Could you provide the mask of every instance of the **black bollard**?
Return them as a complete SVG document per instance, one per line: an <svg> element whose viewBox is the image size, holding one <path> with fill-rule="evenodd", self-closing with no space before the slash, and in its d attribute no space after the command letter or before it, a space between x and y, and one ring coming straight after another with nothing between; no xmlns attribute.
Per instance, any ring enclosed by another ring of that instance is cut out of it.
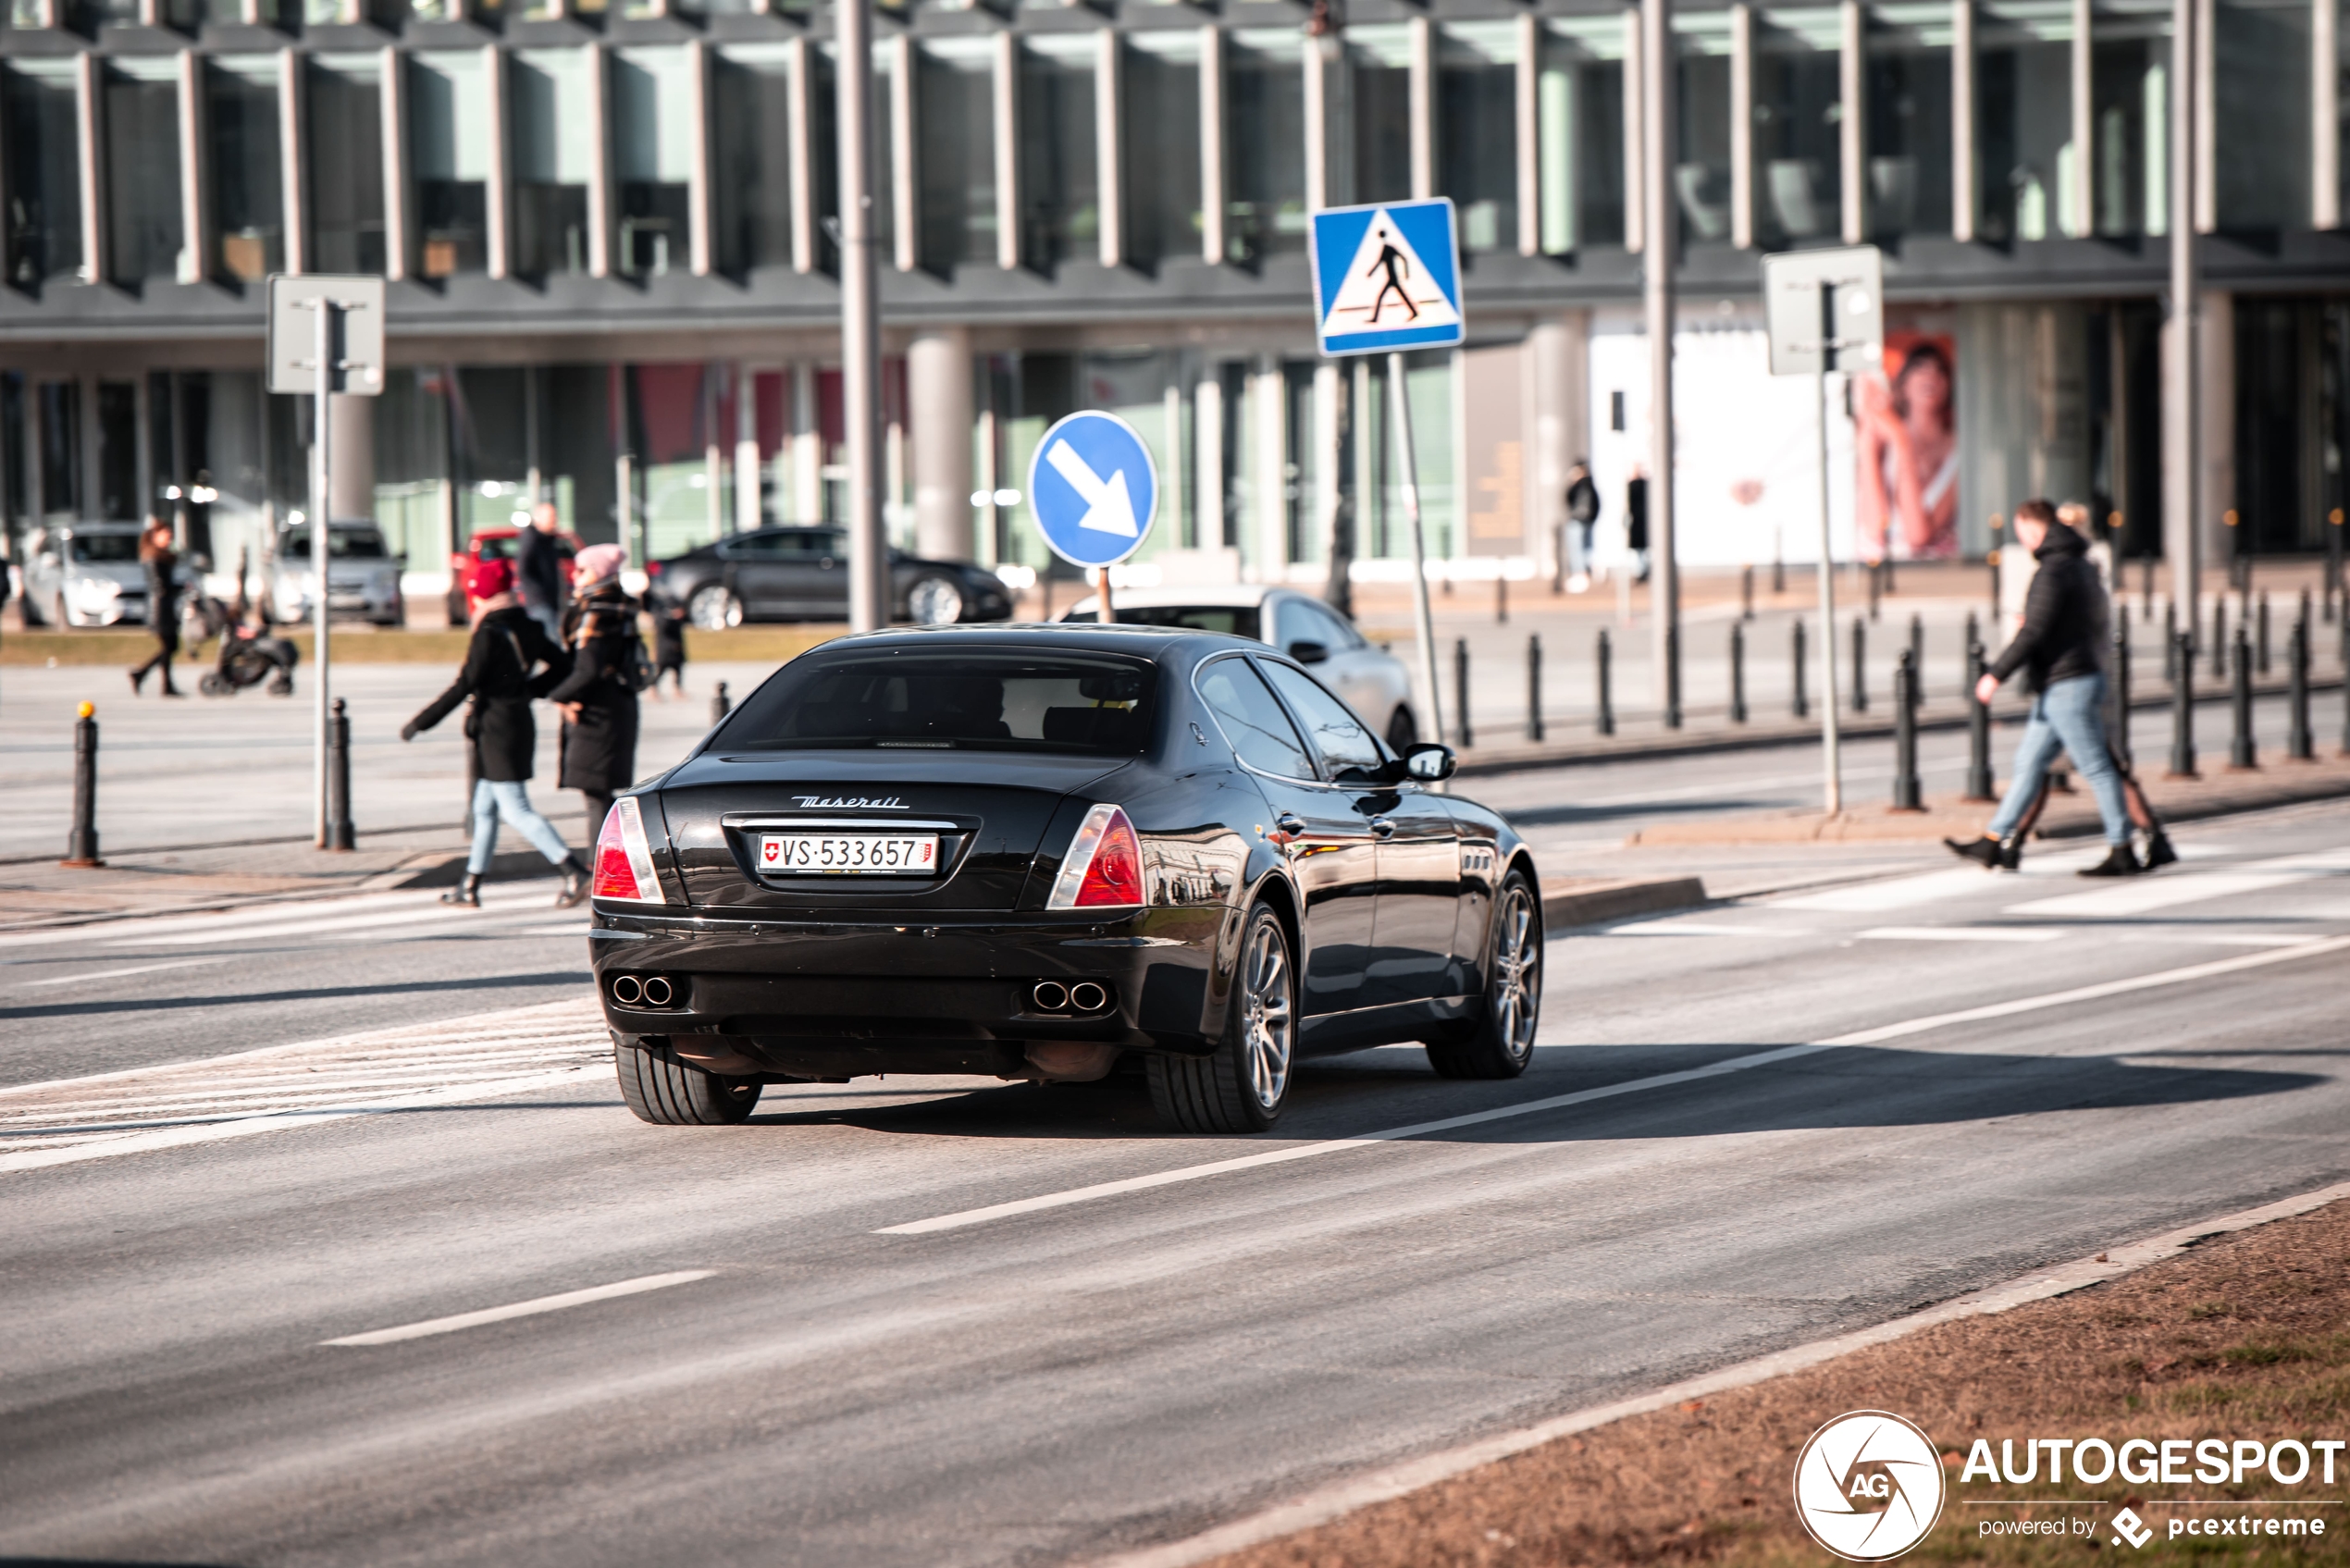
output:
<svg viewBox="0 0 2350 1568"><path fill-rule="evenodd" d="M711 720L713 724L727 717L731 709L731 702L728 695L726 682L717 682L711 704Z"/></svg>
<svg viewBox="0 0 2350 1568"><path fill-rule="evenodd" d="M1808 718L1809 706L1806 689L1806 637L1805 623L1799 618L1792 623L1792 714L1799 720ZM2350 736L2350 729L2344 734Z"/></svg>
<svg viewBox="0 0 2350 1568"><path fill-rule="evenodd" d="M2150 554L2142 559L2141 584L2141 608L2144 614L2151 616L2157 573L2157 558Z"/></svg>
<svg viewBox="0 0 2350 1568"><path fill-rule="evenodd" d="M1528 740L1540 742L1545 739L1542 695L1542 651L1539 635L1528 635L1527 656L1528 711L1526 733Z"/></svg>
<svg viewBox="0 0 2350 1568"><path fill-rule="evenodd" d="M1741 620L1751 621L1754 617L1755 571L1750 563L1741 570Z"/></svg>
<svg viewBox="0 0 2350 1568"><path fill-rule="evenodd" d="M1454 677L1458 744L1463 750L1474 747L1473 729L1469 707L1471 685L1470 676L1470 657L1465 639L1456 639L1454 657Z"/></svg>
<svg viewBox="0 0 2350 1568"><path fill-rule="evenodd" d="M2132 694L2132 654L2127 611L2124 606L2114 641L2111 691L2114 712L2109 729L2117 760L2126 773L2134 766L2130 735Z"/></svg>
<svg viewBox="0 0 2350 1568"><path fill-rule="evenodd" d="M1866 621L1856 616L1852 627L1852 668L1851 710L1855 714L1865 714L1868 710L1866 676Z"/></svg>
<svg viewBox="0 0 2350 1568"><path fill-rule="evenodd" d="M2178 648L2178 623L2175 604L2168 604L2165 611L2164 632L2164 678L2167 683L2175 683L2178 678L2177 667Z"/></svg>
<svg viewBox="0 0 2350 1568"><path fill-rule="evenodd" d="M2270 595L2264 589L2258 596L2257 603L2257 666L2258 673L2266 675L2271 673L2271 619Z"/></svg>
<svg viewBox="0 0 2350 1568"><path fill-rule="evenodd" d="M2344 613L2340 616L2340 666L2344 673L2342 687L2344 695L2344 719L2340 747L2341 756L2350 757L2350 601L2346 601Z"/></svg>
<svg viewBox="0 0 2350 1568"><path fill-rule="evenodd" d="M1730 720L1733 723L1743 724L1749 721L1745 675L1745 642L1742 623L1733 622L1729 631Z"/></svg>
<svg viewBox="0 0 2350 1568"><path fill-rule="evenodd" d="M2215 676L2226 678L2229 673L2226 601L2223 595L2215 595L2213 609L2212 654L2213 660L2212 672Z"/></svg>
<svg viewBox="0 0 2350 1568"><path fill-rule="evenodd" d="M1870 563L1867 572L1868 603L1867 618L1873 622L1880 619L1884 568L1882 563Z"/></svg>
<svg viewBox="0 0 2350 1568"><path fill-rule="evenodd" d="M1924 633L1922 615L1913 613L1910 627L1909 648L1911 663L1913 688L1920 703L1924 700L1923 673L1925 667Z"/></svg>
<svg viewBox="0 0 2350 1568"><path fill-rule="evenodd" d="M1508 618L1506 578L1497 574L1495 580L1495 621L1497 624L1507 623Z"/></svg>
<svg viewBox="0 0 2350 1568"><path fill-rule="evenodd" d="M1598 632L1595 653L1596 694L1597 703L1596 732L1604 737L1616 733L1611 694L1612 662L1612 646L1608 631L1603 628Z"/></svg>
<svg viewBox="0 0 2350 1568"><path fill-rule="evenodd" d="M1906 649L1901 653L1895 678L1896 724L1896 759L1893 800L1894 809L1907 811L1923 810L1922 791L1917 764L1917 711L1916 666L1913 655Z"/></svg>
<svg viewBox="0 0 2350 1568"><path fill-rule="evenodd" d="M2309 705L2310 623L2306 614L2293 627L2289 636L2289 721L2288 757L2294 760L2315 760L2315 752Z"/></svg>
<svg viewBox="0 0 2350 1568"><path fill-rule="evenodd" d="M328 727L328 789L324 842L316 846L324 850L348 852L355 849L355 827L352 821L351 794L350 725L344 698L334 698Z"/></svg>
<svg viewBox="0 0 2350 1568"><path fill-rule="evenodd" d="M1682 726L1682 704L1679 637L1679 627L1676 625L1667 627L1665 639L1664 709L1663 717L1666 729L1676 730Z"/></svg>
<svg viewBox="0 0 2350 1568"><path fill-rule="evenodd" d="M1967 650L1967 679L1966 700L1968 705L1969 762L1964 799L1974 802L1996 800L1990 756L1990 710L1988 705L1979 700L1975 691L1985 666L1985 650L1979 643L1971 641Z"/></svg>
<svg viewBox="0 0 2350 1568"><path fill-rule="evenodd" d="M2253 708L2253 655L2246 628L2239 622L2234 633L2232 708L2231 771L2252 771L2258 766L2252 724Z"/></svg>
<svg viewBox="0 0 2350 1568"><path fill-rule="evenodd" d="M98 832L95 825L96 770L99 735L93 703L85 701L79 706L74 735L74 780L73 810L67 854L60 865L69 868L96 868L105 864L100 857Z"/></svg>
<svg viewBox="0 0 2350 1568"><path fill-rule="evenodd" d="M1775 597L1784 595L1786 591L1785 566L1783 556L1775 548L1775 557L1773 564L1772 591Z"/></svg>
<svg viewBox="0 0 2350 1568"><path fill-rule="evenodd" d="M2171 661L2172 722L2173 727L2171 766L2167 776L2179 780L2197 777L2195 740L2193 683L2195 666L2191 635L2183 631L2174 634Z"/></svg>

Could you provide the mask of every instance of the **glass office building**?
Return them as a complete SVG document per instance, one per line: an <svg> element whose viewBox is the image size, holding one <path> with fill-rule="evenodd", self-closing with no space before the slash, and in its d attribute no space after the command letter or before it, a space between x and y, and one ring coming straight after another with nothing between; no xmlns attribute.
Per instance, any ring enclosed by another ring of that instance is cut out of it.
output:
<svg viewBox="0 0 2350 1568"><path fill-rule="evenodd" d="M621 541L639 563L762 522L827 520L841 511L835 85L843 68L873 73L876 231L883 274L886 515L900 543L1008 565L1047 564L1020 492L1042 430L1079 406L1123 413L1156 448L1166 510L1144 566L1314 580L1347 526L1358 573L1392 573L1404 548L1387 436L1394 398L1410 400L1431 548L1458 575L1548 571L1568 462L1594 458L1606 492L1645 449L1650 418L1638 303L1651 227L1639 212L1639 13L1594 0L1361 0L1315 12L1280 2L915 0L882 5L871 59L842 60L825 6L799 0L7 0L0 43L0 507L10 540L67 518L173 518L224 573L305 506L309 405L263 390L263 280L274 272L377 272L389 280L391 373L382 396L337 405L337 514L377 517L424 587L468 537L548 500L584 539ZM2207 510L2215 553L2317 549L2343 507L2350 429L2350 25L2343 0L2212 0L2197 211L2171 211L2170 5L2150 0L1901 0L1779 6L1677 5L1669 225L1683 300L1681 541L1693 565L1799 556L1810 512L1808 395L1764 375L1757 294L1762 253L1871 241L1887 251L1892 399L1913 361L1946 378L1943 525L1852 547L1906 556L1981 552L1990 516L2037 492L2093 500L2135 554L2159 548L2161 302L2172 225L2196 229L2205 281ZM1458 204L1471 341L1407 364L1317 362L1308 311L1308 216L1319 206L1424 196Z"/></svg>

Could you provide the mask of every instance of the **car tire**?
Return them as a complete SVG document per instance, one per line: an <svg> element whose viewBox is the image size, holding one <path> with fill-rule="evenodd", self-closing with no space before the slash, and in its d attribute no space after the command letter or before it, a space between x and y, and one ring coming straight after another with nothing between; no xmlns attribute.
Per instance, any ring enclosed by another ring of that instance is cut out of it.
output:
<svg viewBox="0 0 2350 1568"><path fill-rule="evenodd" d="M659 1125L735 1125L748 1118L760 1098L761 1084L758 1079L714 1074L681 1062L669 1046L621 1046L614 1051L619 1082L626 1105L640 1120Z"/></svg>
<svg viewBox="0 0 2350 1568"><path fill-rule="evenodd" d="M1417 742L1418 737L1416 719L1407 706L1399 704L1391 714L1386 729L1386 739L1390 748L1399 753Z"/></svg>
<svg viewBox="0 0 2350 1568"><path fill-rule="evenodd" d="M1540 896L1524 870L1512 870L1504 879L1495 902L1485 965L1486 985L1475 1019L1457 1035L1425 1044L1429 1060L1438 1075L1450 1079L1508 1079L1519 1076L1529 1063L1539 1022L1542 969L1542 920Z"/></svg>
<svg viewBox="0 0 2350 1568"><path fill-rule="evenodd" d="M907 598L909 618L915 624L931 625L955 623L962 620L967 599L962 588L948 577L937 574L919 577L909 587Z"/></svg>
<svg viewBox="0 0 2350 1568"><path fill-rule="evenodd" d="M1297 969L1287 927L1270 906L1259 903L1251 910L1241 943L1221 1043L1207 1056L1156 1055L1146 1059L1154 1106L1164 1120L1183 1131L1204 1133L1253 1133L1269 1130L1280 1117L1294 1075L1298 1010Z"/></svg>
<svg viewBox="0 0 2350 1568"><path fill-rule="evenodd" d="M743 606L739 597L721 585L711 584L696 590L687 603L687 620L694 628L704 631L719 631L741 626L744 619Z"/></svg>

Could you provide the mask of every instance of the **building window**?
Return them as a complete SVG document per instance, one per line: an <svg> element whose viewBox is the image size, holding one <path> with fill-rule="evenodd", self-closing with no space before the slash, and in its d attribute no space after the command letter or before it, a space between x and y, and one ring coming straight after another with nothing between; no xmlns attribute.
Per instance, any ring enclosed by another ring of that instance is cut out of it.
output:
<svg viewBox="0 0 2350 1568"><path fill-rule="evenodd" d="M1726 13L1698 18L1677 18L1675 29L1677 116L1673 188L1682 244L1725 242L1731 235L1730 61L1727 53ZM1706 24L1701 31L1690 29L1691 21Z"/></svg>
<svg viewBox="0 0 2350 1568"><path fill-rule="evenodd" d="M496 150L489 117L483 56L476 51L417 54L410 56L410 151L418 232L416 269L426 279L482 272L486 266L487 180Z"/></svg>
<svg viewBox="0 0 2350 1568"><path fill-rule="evenodd" d="M717 265L725 273L739 278L756 267L790 265L793 245L789 145L789 46L779 44L747 44L725 49L712 62L713 120L712 125Z"/></svg>
<svg viewBox="0 0 2350 1568"><path fill-rule="evenodd" d="M616 53L612 67L611 129L617 218L617 270L631 277L659 276L686 265L689 258L689 197L694 134L689 57L684 48L627 49Z"/></svg>
<svg viewBox="0 0 2350 1568"><path fill-rule="evenodd" d="M1021 164L1020 194L1023 257L1042 271L1095 253L1099 241L1099 198L1096 161L1095 66L1096 45L1092 32L1029 36L1020 49L1019 102Z"/></svg>
<svg viewBox="0 0 2350 1568"><path fill-rule="evenodd" d="M992 53L987 37L930 40L917 56L919 91L916 132L920 144L916 163L920 183L921 259L924 269L949 278L959 264L994 265L998 258Z"/></svg>
<svg viewBox="0 0 2350 1568"><path fill-rule="evenodd" d="M118 57L108 65L103 82L110 271L115 281L127 287L193 275L195 268L181 265L185 242L180 195L181 168L176 59Z"/></svg>
<svg viewBox="0 0 2350 1568"><path fill-rule="evenodd" d="M1332 139L1349 162L1346 176L1333 182L1333 196L1347 202L1405 200L1413 195L1411 159L1411 29L1403 23L1354 27L1346 30L1347 132Z"/></svg>
<svg viewBox="0 0 2350 1568"><path fill-rule="evenodd" d="M590 70L597 66L596 56L583 48L516 51L509 71L513 137L513 273L530 278L587 272L589 263L588 190L594 172Z"/></svg>
<svg viewBox="0 0 2350 1568"><path fill-rule="evenodd" d="M1440 38L1435 99L1438 191L1457 203L1462 247L1471 253L1516 249L1518 223L1516 109L1517 26L1509 20L1458 24L1444 30Z"/></svg>
<svg viewBox="0 0 2350 1568"><path fill-rule="evenodd" d="M1866 170L1869 233L1880 240L1897 240L1911 235L1948 236L1952 230L1951 174L1952 144L1950 31L1947 20L1923 27L1873 29L1866 42Z"/></svg>
<svg viewBox="0 0 2350 1568"><path fill-rule="evenodd" d="M1199 40L1195 30L1130 33L1124 63L1124 191L1129 257L1145 267L1177 255L1199 256L1204 221L1200 183Z"/></svg>
<svg viewBox="0 0 2350 1568"><path fill-rule="evenodd" d="M1541 249L1547 254L1565 255L1589 245L1621 245L1624 236L1623 24L1613 19L1563 19L1545 26L1537 90Z"/></svg>
<svg viewBox="0 0 2350 1568"><path fill-rule="evenodd" d="M75 276L82 263L81 213L74 69L71 60L21 60L0 71L0 107L5 109L6 201L6 265L8 280L19 289L35 290L47 279Z"/></svg>
<svg viewBox="0 0 2350 1568"><path fill-rule="evenodd" d="M284 238L281 167L278 130L278 63L273 56L212 57L205 69L214 253L211 274L243 283L256 283L284 267Z"/></svg>
<svg viewBox="0 0 2350 1568"><path fill-rule="evenodd" d="M2059 238L2072 206L2068 197L2080 172L2071 139L2071 23L2022 19L1985 12L1977 23L1976 113L1979 210L1977 237L1993 243Z"/></svg>
<svg viewBox="0 0 2350 1568"><path fill-rule="evenodd" d="M2094 231L2106 236L2158 235L2168 232L2169 108L2169 28L2161 18L2134 15L2097 19L2092 66Z"/></svg>
<svg viewBox="0 0 2350 1568"><path fill-rule="evenodd" d="M318 55L310 58L306 111L310 169L307 197L314 266L327 273L379 274L386 264L379 61L373 56Z"/></svg>
<svg viewBox="0 0 2350 1568"><path fill-rule="evenodd" d="M1841 177L1838 11L1827 10L1805 18L1810 30L1800 33L1756 19L1752 60L1753 146L1756 237L1765 249L1803 241L1832 238L1840 233ZM1803 13L1775 13L1778 21Z"/></svg>
<svg viewBox="0 0 2350 1568"><path fill-rule="evenodd" d="M2307 229L2310 220L2311 6L2306 2L2219 0L2213 5L2217 222L2221 230L2237 232Z"/></svg>
<svg viewBox="0 0 2350 1568"><path fill-rule="evenodd" d="M1269 29L1233 31L1227 57L1228 260L1254 265L1270 255L1303 253L1307 228L1305 196L1302 48L1295 30Z"/></svg>

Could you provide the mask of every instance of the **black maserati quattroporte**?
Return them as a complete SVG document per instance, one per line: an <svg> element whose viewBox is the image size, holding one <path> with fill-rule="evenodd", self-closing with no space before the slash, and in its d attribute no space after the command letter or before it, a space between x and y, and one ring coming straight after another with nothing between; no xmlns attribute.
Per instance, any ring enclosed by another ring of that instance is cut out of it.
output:
<svg viewBox="0 0 2350 1568"><path fill-rule="evenodd" d="M1174 628L1056 625L908 630L842 638L792 661L750 695L677 766L620 799L604 823L597 855L591 956L628 1105L654 1123L739 1122L769 1082L835 1080L884 1072L1083 1081L1139 1064L1162 1116L1184 1130L1233 1132L1268 1129L1280 1113L1301 1056L1416 1040L1447 1077L1514 1077L1529 1060L1541 997L1541 900L1530 852L1496 812L1427 788L1453 771L1448 748L1420 744L1400 756L1305 670L1259 643Z"/></svg>

